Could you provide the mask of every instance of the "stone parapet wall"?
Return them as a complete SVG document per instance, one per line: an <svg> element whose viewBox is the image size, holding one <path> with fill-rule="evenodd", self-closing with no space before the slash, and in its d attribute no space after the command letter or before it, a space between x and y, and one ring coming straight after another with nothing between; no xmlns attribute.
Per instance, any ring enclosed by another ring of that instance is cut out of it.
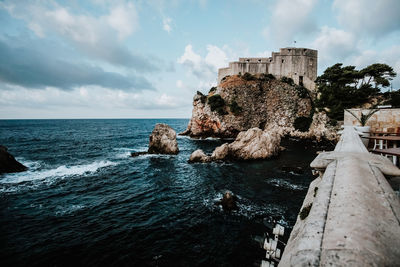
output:
<svg viewBox="0 0 400 267"><path fill-rule="evenodd" d="M303 219L299 216L293 229L281 259L279 266L398 266L400 255L400 203L399 199L383 175L394 176L400 175L400 170L383 156L370 154L362 143L358 133L350 126L346 126L343 131L341 138L334 151L320 153L310 166L321 173L320 177L314 180L311 184L303 204L302 209L312 204L309 214Z"/></svg>
<svg viewBox="0 0 400 267"><path fill-rule="evenodd" d="M389 109L381 109L372 116L367 122L367 126L371 126L371 130L374 131L378 130L379 131L384 131L395 132L400 125L400 108L393 108ZM359 126L360 124L357 119L348 112L346 110L344 113L344 125L349 126ZM370 109L349 109L360 118L362 112L366 115Z"/></svg>

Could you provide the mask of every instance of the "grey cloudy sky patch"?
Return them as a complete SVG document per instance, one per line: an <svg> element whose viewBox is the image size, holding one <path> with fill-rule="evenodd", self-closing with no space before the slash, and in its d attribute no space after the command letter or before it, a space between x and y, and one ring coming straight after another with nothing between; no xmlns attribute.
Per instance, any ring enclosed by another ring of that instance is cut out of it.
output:
<svg viewBox="0 0 400 267"><path fill-rule="evenodd" d="M337 11L337 17L340 24L345 28L350 30L357 35L365 35L372 36L376 38L385 35L394 31L399 31L400 27L400 1L396 0L335 0L333 4L334 11Z"/></svg>
<svg viewBox="0 0 400 267"><path fill-rule="evenodd" d="M121 41L133 34L138 26L138 17L135 6L132 2L118 1L113 5L105 15L90 15L84 12L80 13L75 13L67 7L64 7L55 1L48 0L43 2L21 1L5 1L0 7L8 11L11 16L26 21L28 28L32 31L40 38L50 37L54 35L64 40L93 60L98 60L115 65L131 68L139 72L156 72L162 69L168 69L168 65L162 60L153 56L148 56L134 53L124 46Z"/></svg>
<svg viewBox="0 0 400 267"><path fill-rule="evenodd" d="M128 76L124 76L120 74L106 71L99 67L86 64L78 61L70 62L60 59L49 51L42 51L37 49L33 46L13 47L8 43L0 39L0 74L0 80L4 82L32 88L43 88L47 86L56 87L65 90L70 90L75 87L85 85L96 85L109 88L128 90L154 89L150 82L146 78L132 74Z"/></svg>

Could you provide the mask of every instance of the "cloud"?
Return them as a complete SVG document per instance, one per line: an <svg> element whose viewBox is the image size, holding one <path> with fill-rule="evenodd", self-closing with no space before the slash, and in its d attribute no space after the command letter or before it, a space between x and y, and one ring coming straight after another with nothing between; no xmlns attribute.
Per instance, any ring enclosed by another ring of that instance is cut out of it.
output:
<svg viewBox="0 0 400 267"><path fill-rule="evenodd" d="M396 0L335 0L333 4L334 11L337 11L337 19L342 26L347 29L358 35L365 35L372 36L376 38L392 32L399 31L400 27L400 21L399 17L400 11L400 1Z"/></svg>
<svg viewBox="0 0 400 267"><path fill-rule="evenodd" d="M212 80L216 80L218 68L226 67L228 63L228 57L225 51L217 46L211 45L207 45L207 54L203 59L200 55L193 51L193 47L189 43L185 48L184 54L179 58L178 57L178 62L186 67L188 71L198 78L204 80L208 81Z"/></svg>
<svg viewBox="0 0 400 267"><path fill-rule="evenodd" d="M123 39L129 36L137 29L138 25L138 16L135 7L132 3L128 3L125 5L120 5L112 8L110 13L107 17L107 20L111 27L113 27L118 33L119 39Z"/></svg>
<svg viewBox="0 0 400 267"><path fill-rule="evenodd" d="M387 64L392 67L397 74L396 78L394 78L393 83L393 89L400 89L400 45L394 45L382 51L369 50L365 50L354 56L348 60L350 64L354 65L360 69L372 64L377 63L382 63Z"/></svg>
<svg viewBox="0 0 400 267"><path fill-rule="evenodd" d="M171 18L166 18L164 19L163 20L163 29L169 33L173 30L172 29L171 22L172 22Z"/></svg>
<svg viewBox="0 0 400 267"><path fill-rule="evenodd" d="M167 68L163 60L153 57L135 54L125 47L121 41L131 35L138 27L138 18L135 6L131 3L120 1L118 5L108 6L108 14L100 16L90 15L86 13L82 14L74 14L66 7L61 6L55 2L50 0L48 1L4 1L0 6L9 12L13 17L21 19L27 23L28 28L32 30L37 36L42 38L55 36L67 42L93 60L98 60L118 66L122 66L134 69L141 72L151 72L158 71L162 68Z"/></svg>
<svg viewBox="0 0 400 267"><path fill-rule="evenodd" d="M20 41L18 46L11 42L7 43L4 39L0 39L0 58L3 58L0 62L0 80L6 83L19 85L30 88L43 88L47 86L56 87L65 90L70 90L75 87L85 85L96 85L109 88L129 90L154 89L149 81L143 77L132 74L125 76L118 73L105 71L102 68L83 63L74 59L73 63L58 57L50 51L46 50L47 47L39 48L41 44L37 44L33 41L27 42L29 45L25 45Z"/></svg>
<svg viewBox="0 0 400 267"><path fill-rule="evenodd" d="M317 2L317 0L277 0L270 20L270 24L263 30L263 34L267 40L275 42L281 45L284 43L291 43L302 35L306 35L314 32L317 28L311 13Z"/></svg>
<svg viewBox="0 0 400 267"><path fill-rule="evenodd" d="M83 112L89 117L110 117L115 116L120 113L122 117L132 116L134 110L142 110L146 111L157 110L174 110L182 108L186 109L191 107L191 101L185 101L181 98L164 93L160 94L154 91L136 92L129 92L121 90L113 90L96 86L86 86L78 87L70 91L62 91L51 87L47 87L42 90L34 90L34 91L16 86L11 86L10 90L0 90L0 118L29 117L56 117L60 117L60 114L64 114L63 117L79 117L83 116L79 112ZM77 114L75 110L80 110Z"/></svg>
<svg viewBox="0 0 400 267"><path fill-rule="evenodd" d="M319 61L319 65L325 69L327 64L334 64L345 59L349 56L358 53L356 37L353 34L339 29L323 26L315 39L312 44L312 47L318 50ZM331 63L334 59L336 62Z"/></svg>

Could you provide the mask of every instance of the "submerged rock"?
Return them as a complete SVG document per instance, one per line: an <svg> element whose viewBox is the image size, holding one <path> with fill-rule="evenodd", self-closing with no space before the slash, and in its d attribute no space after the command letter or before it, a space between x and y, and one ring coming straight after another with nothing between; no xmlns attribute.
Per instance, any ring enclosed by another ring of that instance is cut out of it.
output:
<svg viewBox="0 0 400 267"><path fill-rule="evenodd" d="M13 155L11 155L8 151L7 147L0 145L0 174L3 173L9 173L26 171L28 168L16 160Z"/></svg>
<svg viewBox="0 0 400 267"><path fill-rule="evenodd" d="M149 145L148 154L178 154L179 150L176 138L176 133L171 127L166 124L158 123L155 127L152 132L149 138Z"/></svg>
<svg viewBox="0 0 400 267"><path fill-rule="evenodd" d="M131 157L136 157L141 155L145 155L149 153L145 151L143 152L133 152L131 153Z"/></svg>
<svg viewBox="0 0 400 267"><path fill-rule="evenodd" d="M222 199L215 204L220 205L221 205L223 209L229 211L238 209L237 202L237 198L232 192L228 191L227 190L224 194Z"/></svg>
<svg viewBox="0 0 400 267"><path fill-rule="evenodd" d="M189 161L189 163L200 162L210 162L211 160L210 156L208 156L202 151L204 150L199 149L197 150L195 150L191 155Z"/></svg>
<svg viewBox="0 0 400 267"><path fill-rule="evenodd" d="M287 172L291 172L295 174L304 174L305 171L304 170L302 167L290 166L282 166L281 169L282 171Z"/></svg>

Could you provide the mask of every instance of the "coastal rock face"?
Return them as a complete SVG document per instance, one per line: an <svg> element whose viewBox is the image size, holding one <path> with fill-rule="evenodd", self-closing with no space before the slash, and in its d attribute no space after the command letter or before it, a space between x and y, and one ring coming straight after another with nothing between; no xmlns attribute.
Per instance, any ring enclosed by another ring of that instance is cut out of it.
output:
<svg viewBox="0 0 400 267"><path fill-rule="evenodd" d="M260 159L265 159L277 154L280 150L280 144L281 136L278 132L274 131L263 131L258 128L252 128L244 132L240 132L234 142L228 145L229 149L228 156L237 159L245 160ZM219 150L223 149L220 146Z"/></svg>
<svg viewBox="0 0 400 267"><path fill-rule="evenodd" d="M313 119L309 129L307 132L302 132L291 129L289 135L295 137L311 139L317 139L315 140L320 141L323 139L334 141L338 141L340 139L340 135L338 133L338 126L334 126L330 125L330 121L326 113L322 112L318 112L313 115Z"/></svg>
<svg viewBox="0 0 400 267"><path fill-rule="evenodd" d="M272 124L281 127L292 127L296 118L310 116L312 108L311 99L306 89L297 87L277 80L260 77L249 80L244 79L243 76L233 76L225 78L216 88L213 88L207 96L203 95L199 92L194 96L192 116L187 129L183 134L193 137L236 137L238 133L252 128L257 127L263 130Z"/></svg>
<svg viewBox="0 0 400 267"><path fill-rule="evenodd" d="M148 154L176 154L179 152L178 145L176 139L176 133L171 127L166 124L156 124L156 125L151 134L149 138L150 142L149 141L149 145Z"/></svg>
<svg viewBox="0 0 400 267"><path fill-rule="evenodd" d="M190 163L199 162L210 162L211 160L210 156L208 156L202 151L204 150L199 149L197 150L195 150L191 155L189 161Z"/></svg>
<svg viewBox="0 0 400 267"><path fill-rule="evenodd" d="M279 153L281 149L280 144L281 136L281 132L272 130L270 131L263 131L258 128L253 128L243 132L240 132L234 142L230 143L231 144L226 143L216 148L213 152L211 156L207 155L200 149L193 152L190 157L189 162L205 162L225 160L233 159L236 160L245 160L266 159Z"/></svg>
<svg viewBox="0 0 400 267"><path fill-rule="evenodd" d="M212 154L211 157L213 160L222 160L228 157L229 155L229 144L227 143L224 144L216 148L215 149Z"/></svg>
<svg viewBox="0 0 400 267"><path fill-rule="evenodd" d="M3 173L9 173L26 171L28 168L16 160L13 155L11 155L8 151L7 147L0 145L0 174Z"/></svg>

